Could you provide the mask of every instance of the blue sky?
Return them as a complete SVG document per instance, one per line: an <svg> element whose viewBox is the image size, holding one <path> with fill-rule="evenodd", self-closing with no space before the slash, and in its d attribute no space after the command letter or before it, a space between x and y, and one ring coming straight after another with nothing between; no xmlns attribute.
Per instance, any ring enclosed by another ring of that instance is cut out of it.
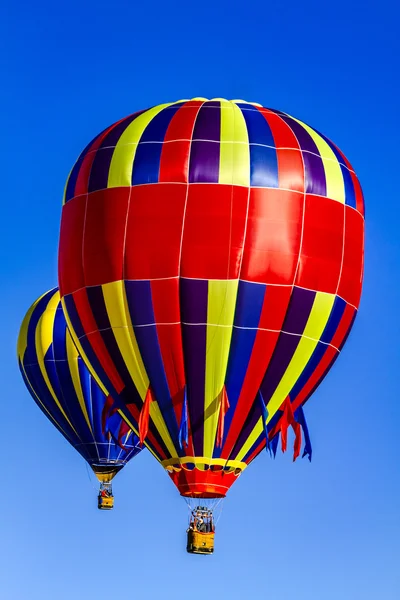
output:
<svg viewBox="0 0 400 600"><path fill-rule="evenodd" d="M400 318L398 164L399 47L397 3L383 0L379 2L263 1L146 2L74 0L64 3L22 1L3 5L0 32L2 143L1 295L3 319L1 353L2 391L1 430L3 454L0 565L1 597L5 600L90 600L101 597L221 599L276 598L283 600L394 600L399 597L400 521L399 429L400 407L398 392ZM228 494L218 532L214 557L190 557L185 551L186 506L158 464L144 452L115 480L116 510L101 514L83 461L42 416L25 389L17 367L15 345L22 316L35 298L56 284L57 247L63 187L70 168L83 146L107 125L136 110L159 103L195 96L241 98L289 112L331 137L348 156L360 178L366 198L367 220L365 285L359 316L342 356L306 408L314 449L313 461L292 462L289 454L269 460L265 453L254 462Z"/></svg>

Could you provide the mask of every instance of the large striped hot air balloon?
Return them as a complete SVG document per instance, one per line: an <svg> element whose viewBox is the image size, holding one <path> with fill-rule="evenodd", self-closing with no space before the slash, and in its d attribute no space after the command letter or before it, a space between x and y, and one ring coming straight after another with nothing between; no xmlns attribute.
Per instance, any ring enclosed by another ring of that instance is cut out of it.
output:
<svg viewBox="0 0 400 600"><path fill-rule="evenodd" d="M341 350L355 318L360 299L363 268L364 210L361 187L348 160L329 139L295 118L252 102L196 99L163 104L134 114L108 127L85 148L70 173L65 190L59 253L59 282L63 306L75 340L97 377L115 396L127 422L139 432L146 445L167 470L183 497L222 498L245 467L280 430L285 438L289 423L296 431L295 457L300 451L302 407L328 371Z"/></svg>
<svg viewBox="0 0 400 600"><path fill-rule="evenodd" d="M138 439L118 414L111 415L110 399L102 391L85 366L73 342L67 327L60 301L60 297L57 287L42 296L30 307L21 326L18 342L18 362L23 379L36 404L66 439L82 456L90 466L100 482L98 505L100 509L108 509L113 507L113 498L111 482L114 477L140 450Z"/></svg>

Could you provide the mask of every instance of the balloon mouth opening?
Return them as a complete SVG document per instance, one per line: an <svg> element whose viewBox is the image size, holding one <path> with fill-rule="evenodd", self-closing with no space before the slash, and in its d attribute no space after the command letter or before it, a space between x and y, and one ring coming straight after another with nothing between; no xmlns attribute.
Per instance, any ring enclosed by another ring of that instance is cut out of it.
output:
<svg viewBox="0 0 400 600"><path fill-rule="evenodd" d="M112 481L112 480L117 474L124 466L124 464L92 464L91 467L99 482L104 483L108 483Z"/></svg>
<svg viewBox="0 0 400 600"><path fill-rule="evenodd" d="M210 492L203 491L205 492L197 492L192 490L190 491L181 490L180 496L187 498L200 499L221 499L226 497L226 494L222 493Z"/></svg>

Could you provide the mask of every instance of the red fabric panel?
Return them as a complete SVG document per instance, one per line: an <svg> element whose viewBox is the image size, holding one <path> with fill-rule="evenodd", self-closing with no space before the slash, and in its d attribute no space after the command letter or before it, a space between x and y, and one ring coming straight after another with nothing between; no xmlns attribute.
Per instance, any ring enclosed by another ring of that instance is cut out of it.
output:
<svg viewBox="0 0 400 600"><path fill-rule="evenodd" d="M95 320L88 300L86 288L82 288L73 294L74 303L83 328L86 334L87 339L91 345L96 356L115 389L119 394L125 386L116 369L106 347Z"/></svg>
<svg viewBox="0 0 400 600"><path fill-rule="evenodd" d="M61 297L84 287L84 277L82 259L82 247L86 205L86 196L81 196L78 198L74 198L63 206L62 213L62 221L60 234L59 251L59 285Z"/></svg>
<svg viewBox="0 0 400 600"><path fill-rule="evenodd" d="M283 453L287 451L287 434L289 426L291 423L289 420L289 416L285 405L284 409L284 413L280 421L281 444L281 449ZM282 411L282 407L281 405L281 409Z"/></svg>
<svg viewBox="0 0 400 600"><path fill-rule="evenodd" d="M302 431L300 423L293 421L292 425L295 435L294 448L293 461L295 461L299 456L301 451L302 439Z"/></svg>
<svg viewBox="0 0 400 600"><path fill-rule="evenodd" d="M98 191L88 195L83 248L83 258L85 281L86 286L100 285L115 281L123 280L123 260L125 237L125 230L129 200L130 188L122 187Z"/></svg>
<svg viewBox="0 0 400 600"><path fill-rule="evenodd" d="M204 102L202 101L190 101L190 103L183 104L173 117L168 127L164 140L166 142L173 140L191 140L194 128L195 121L200 108Z"/></svg>
<svg viewBox="0 0 400 600"><path fill-rule="evenodd" d="M280 420L280 424L281 442L282 452L286 452L287 448L287 435L289 426L293 426L292 427L295 433L295 439L294 456L293 460L295 460L300 453L301 441L301 431L299 431L300 426L295 420L292 404L288 396L282 404L280 408L283 412L282 418Z"/></svg>
<svg viewBox="0 0 400 600"><path fill-rule="evenodd" d="M188 174L191 140L195 122L199 109L202 104L201 100L184 105L176 112L169 125L165 136L161 154L159 182L182 182L186 183L188 180Z"/></svg>
<svg viewBox="0 0 400 600"><path fill-rule="evenodd" d="M181 277L208 279L229 279L238 277L244 239L248 196L248 189L243 187L217 184L189 184L188 197L184 228L181 269Z"/></svg>
<svg viewBox="0 0 400 600"><path fill-rule="evenodd" d="M337 293L346 301L358 307L361 294L364 246L364 221L361 215L349 206L346 206L345 223L345 238L343 264L338 292Z"/></svg>
<svg viewBox="0 0 400 600"><path fill-rule="evenodd" d="M291 294L292 288L281 288L277 286L267 287L259 324L260 328L256 336L246 375L222 452L220 456L227 459L237 440L260 386L276 346L286 313ZM263 329L269 329L274 331L267 331Z"/></svg>
<svg viewBox="0 0 400 600"><path fill-rule="evenodd" d="M356 175L352 172L351 171L351 175L354 187L356 203L356 209L363 215L365 214L364 201L364 199L362 189L359 181Z"/></svg>
<svg viewBox="0 0 400 600"><path fill-rule="evenodd" d="M181 317L180 312L179 281L179 277L168 279L155 280L151 282L151 289L153 309L156 323L176 323L180 324Z"/></svg>
<svg viewBox="0 0 400 600"><path fill-rule="evenodd" d="M164 143L161 154L159 178L159 182L174 182L187 183L188 177L189 162L191 142L189 141L172 141L174 142Z"/></svg>
<svg viewBox="0 0 400 600"><path fill-rule="evenodd" d="M183 218L186 196L186 186L179 184L166 184L159 183L132 187L128 214L126 238L124 278L129 280L142 279L150 280L155 278L174 277L178 275L178 270Z"/></svg>
<svg viewBox="0 0 400 600"><path fill-rule="evenodd" d="M292 149L277 149L278 173L279 187L285 189L296 190L303 193L304 191L304 166L301 151Z"/></svg>
<svg viewBox="0 0 400 600"><path fill-rule="evenodd" d="M335 294L337 289L341 267L343 247L344 223L344 205L322 196L306 195L302 244L298 271L295 284L308 289Z"/></svg>
<svg viewBox="0 0 400 600"><path fill-rule="evenodd" d="M267 329L275 331L281 330L286 314L292 291L292 287L267 286L262 309L260 317L259 326L260 329Z"/></svg>
<svg viewBox="0 0 400 600"><path fill-rule="evenodd" d="M241 278L248 281L271 284L293 284L297 265L300 246L303 208L303 194L296 192L273 189L252 188L250 192L250 200L244 253L242 267Z"/></svg>
<svg viewBox="0 0 400 600"><path fill-rule="evenodd" d="M148 388L145 399L139 417L138 425L139 431L140 444L143 446L144 441L147 436L149 427L150 409L150 405L153 400L153 397L150 388Z"/></svg>

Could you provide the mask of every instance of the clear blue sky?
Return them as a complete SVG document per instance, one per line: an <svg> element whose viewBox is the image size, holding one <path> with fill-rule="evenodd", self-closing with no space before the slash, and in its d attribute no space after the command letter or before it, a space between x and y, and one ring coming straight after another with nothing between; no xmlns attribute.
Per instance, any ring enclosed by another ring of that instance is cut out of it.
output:
<svg viewBox="0 0 400 600"><path fill-rule="evenodd" d="M0 526L0 597L5 600L90 600L102 597L220 599L276 598L280 600L397 600L400 596L400 492L399 449L400 405L398 394L400 320L399 155L399 38L398 31L399 9L395 1L255 1L151 2L88 0L13 2L3 4L0 28L2 142L1 263L2 341L1 345L2 405L0 416L3 457ZM34 298L55 285L59 222L64 181L75 158L86 143L105 126L140 108L195 95L247 99L291 113L330 136L349 157L363 185L368 210L365 285L359 316L342 356L306 408L314 449L313 462L299 461L293 465L289 453L272 461L263 453L230 491L219 526L214 557L188 556L185 551L186 506L158 464L144 453L115 480L116 508L112 513L100 513L83 461L42 416L25 389L17 368L15 345L20 321Z"/></svg>

